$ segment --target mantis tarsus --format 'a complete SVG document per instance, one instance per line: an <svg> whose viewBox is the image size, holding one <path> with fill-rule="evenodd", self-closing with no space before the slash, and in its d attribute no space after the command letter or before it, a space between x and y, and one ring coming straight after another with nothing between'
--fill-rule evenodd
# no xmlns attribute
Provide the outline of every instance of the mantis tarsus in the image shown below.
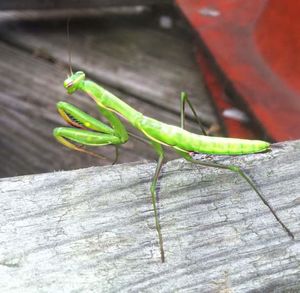
<svg viewBox="0 0 300 293"><path fill-rule="evenodd" d="M155 224L159 239L159 243L161 256L161 262L165 261L163 241L156 203L156 187L159 174L162 166L164 155L163 146L171 147L181 156L190 162L206 166L227 169L237 173L244 178L268 208L290 237L294 238L293 234L279 218L257 188L251 178L242 171L239 167L231 165L224 165L212 162L206 162L193 159L192 153L198 153L224 155L238 155L258 153L270 150L270 143L259 140L238 139L234 138L212 137L207 136L202 128L203 135L198 135L184 130L184 106L186 102L188 103L197 118L200 125L200 122L186 94L182 92L181 99L181 127L170 125L148 117L137 111L127 104L109 92L92 81L85 79L85 74L80 71L73 74L65 80L64 85L70 95L78 90L82 91L91 97L96 103L100 112L109 122L109 126L87 114L74 106L64 102L58 102L57 107L59 112L66 122L68 122L74 128L66 127L55 128L53 133L56 139L65 146L71 149L87 153L101 158L102 156L83 148L82 145L92 146L115 145L117 150L117 146L124 143L128 140L128 132L117 116L118 115L122 117L145 135L147 141L152 145L159 157L154 176L150 189L151 193L155 219ZM116 151L116 159L118 155L118 151Z"/></svg>

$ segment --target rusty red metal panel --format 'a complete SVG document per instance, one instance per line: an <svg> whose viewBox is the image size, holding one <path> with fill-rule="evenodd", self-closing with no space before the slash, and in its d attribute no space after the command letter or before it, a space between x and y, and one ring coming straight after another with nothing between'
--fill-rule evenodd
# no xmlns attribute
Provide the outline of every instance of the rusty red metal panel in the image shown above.
<svg viewBox="0 0 300 293"><path fill-rule="evenodd" d="M265 130L270 138L277 141L300 138L300 57L299 53L300 45L299 35L300 27L300 21L297 17L300 13L300 1L264 0L233 0L229 1L219 0L176 0L177 3L213 57L220 70L231 85L236 97L240 97Z"/></svg>
<svg viewBox="0 0 300 293"><path fill-rule="evenodd" d="M223 84L222 80L218 78L214 70L212 65L207 57L203 51L198 48L196 55L197 62L199 63L208 90L214 102L217 113L219 117L223 124L223 129L229 137L238 138L242 138L253 139L257 138L262 137L261 133L254 127L252 121L247 117L249 119L242 119L238 117L231 117L225 113L234 110L238 110L243 111L238 106L233 103L231 99L226 92L226 84Z"/></svg>

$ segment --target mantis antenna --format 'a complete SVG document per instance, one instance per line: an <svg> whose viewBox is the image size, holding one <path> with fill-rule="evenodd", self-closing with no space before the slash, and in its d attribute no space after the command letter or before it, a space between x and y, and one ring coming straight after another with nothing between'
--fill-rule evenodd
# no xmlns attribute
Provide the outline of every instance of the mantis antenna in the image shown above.
<svg viewBox="0 0 300 293"><path fill-rule="evenodd" d="M67 39L68 55L68 59L70 75L73 75L72 64L71 51L70 34L70 23L71 19L70 15L67 19Z"/></svg>

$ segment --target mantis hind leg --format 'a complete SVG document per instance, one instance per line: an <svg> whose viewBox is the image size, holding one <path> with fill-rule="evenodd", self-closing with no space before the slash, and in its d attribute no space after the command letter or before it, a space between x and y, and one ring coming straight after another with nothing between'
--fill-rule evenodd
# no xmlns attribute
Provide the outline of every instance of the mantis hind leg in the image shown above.
<svg viewBox="0 0 300 293"><path fill-rule="evenodd" d="M190 101L186 92L181 92L180 103L180 113L181 113L180 117L181 123L180 125L184 130L185 126L185 105L187 102L192 111L199 126L203 135L207 135L206 131L197 114L191 102Z"/></svg>
<svg viewBox="0 0 300 293"><path fill-rule="evenodd" d="M282 227L292 239L294 239L294 235L289 229L281 220L277 215L275 211L255 185L253 181L240 167L233 165L225 165L213 162L209 162L199 161L192 158L186 153L176 150L183 158L190 162L204 166L219 168L226 169L234 172L239 174L242 178L244 178L251 187L256 193L262 201L268 208L277 221L279 222Z"/></svg>

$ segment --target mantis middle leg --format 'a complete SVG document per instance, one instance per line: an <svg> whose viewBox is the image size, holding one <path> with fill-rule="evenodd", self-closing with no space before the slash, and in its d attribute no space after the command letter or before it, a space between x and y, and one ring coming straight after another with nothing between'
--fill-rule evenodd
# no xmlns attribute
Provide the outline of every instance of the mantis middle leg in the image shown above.
<svg viewBox="0 0 300 293"><path fill-rule="evenodd" d="M159 175L163 162L164 155L164 151L161 145L158 143L154 141L150 141L156 152L159 156L154 176L152 182L150 190L151 192L152 203L154 212L155 220L155 224L159 239L159 244L161 257L161 261L165 263L165 257L163 244L163 240L161 230L161 226L159 220L157 205L157 196L156 191L157 183Z"/></svg>

